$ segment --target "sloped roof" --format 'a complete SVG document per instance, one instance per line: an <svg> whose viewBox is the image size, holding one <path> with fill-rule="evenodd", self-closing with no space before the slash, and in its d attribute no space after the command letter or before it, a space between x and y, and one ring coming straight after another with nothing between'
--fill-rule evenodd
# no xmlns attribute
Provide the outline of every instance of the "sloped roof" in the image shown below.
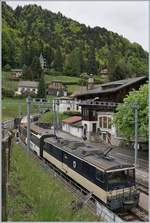
<svg viewBox="0 0 150 223"><path fill-rule="evenodd" d="M34 88L38 87L39 82L31 81L21 81L18 83L18 87L36 87Z"/></svg>
<svg viewBox="0 0 150 223"><path fill-rule="evenodd" d="M72 124L78 122L82 120L81 116L74 116L70 117L66 119L63 120L63 123L70 124Z"/></svg>
<svg viewBox="0 0 150 223"><path fill-rule="evenodd" d="M125 87L135 83L139 81L144 80L145 80L146 82L147 78L146 76L141 76L143 77L130 78L117 81L111 82L109 82L104 84L98 85L100 86L95 89L89 90L88 91L77 95L78 96L91 95L89 94L105 93L114 92L119 90Z"/></svg>

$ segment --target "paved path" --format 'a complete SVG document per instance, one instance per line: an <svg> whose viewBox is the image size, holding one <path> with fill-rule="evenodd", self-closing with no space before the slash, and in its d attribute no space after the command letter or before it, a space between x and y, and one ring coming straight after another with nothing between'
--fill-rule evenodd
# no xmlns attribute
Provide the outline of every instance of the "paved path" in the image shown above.
<svg viewBox="0 0 150 223"><path fill-rule="evenodd" d="M141 192L140 194L139 205L139 206L143 208L144 210L149 211L149 199L148 195L145 194Z"/></svg>

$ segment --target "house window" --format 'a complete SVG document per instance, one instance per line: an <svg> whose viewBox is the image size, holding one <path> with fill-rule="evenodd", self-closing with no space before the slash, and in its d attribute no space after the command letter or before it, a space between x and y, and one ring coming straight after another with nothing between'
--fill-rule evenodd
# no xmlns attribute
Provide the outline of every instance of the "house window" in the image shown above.
<svg viewBox="0 0 150 223"><path fill-rule="evenodd" d="M103 118L103 128L107 128L107 117L105 115Z"/></svg>
<svg viewBox="0 0 150 223"><path fill-rule="evenodd" d="M111 119L112 118L108 117L108 129L111 129Z"/></svg>
<svg viewBox="0 0 150 223"><path fill-rule="evenodd" d="M96 117L96 111L93 111L93 117Z"/></svg>

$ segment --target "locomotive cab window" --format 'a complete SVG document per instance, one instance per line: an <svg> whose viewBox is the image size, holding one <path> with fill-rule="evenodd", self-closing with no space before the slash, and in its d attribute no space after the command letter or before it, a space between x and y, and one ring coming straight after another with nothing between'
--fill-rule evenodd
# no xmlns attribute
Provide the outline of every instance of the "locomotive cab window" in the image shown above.
<svg viewBox="0 0 150 223"><path fill-rule="evenodd" d="M96 179L101 182L104 182L104 173L101 171L97 169L96 170Z"/></svg>
<svg viewBox="0 0 150 223"><path fill-rule="evenodd" d="M129 170L120 171L112 172L108 173L108 182L109 188L113 189L118 188L128 187L131 186L135 185L135 180L134 176L135 174L133 169L131 169Z"/></svg>

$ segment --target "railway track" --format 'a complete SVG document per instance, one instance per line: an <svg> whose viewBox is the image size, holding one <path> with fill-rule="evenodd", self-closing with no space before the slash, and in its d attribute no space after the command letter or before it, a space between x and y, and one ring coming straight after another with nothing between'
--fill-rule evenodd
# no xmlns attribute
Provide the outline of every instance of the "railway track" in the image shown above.
<svg viewBox="0 0 150 223"><path fill-rule="evenodd" d="M123 212L118 213L118 216L124 220L125 221L133 221L131 222L136 221L147 222L148 220L148 216L142 208L138 207L134 208L130 209L132 210L121 211Z"/></svg>
<svg viewBox="0 0 150 223"><path fill-rule="evenodd" d="M141 192L147 195L149 195L149 189L148 185L141 183L140 184L138 180L137 185L137 189Z"/></svg>
<svg viewBox="0 0 150 223"><path fill-rule="evenodd" d="M50 173L51 175L62 183L63 183L66 188L71 192L75 200L73 200L77 203L79 201L85 199L83 198L89 194L89 191L88 191L66 175L56 167L55 166L44 159L40 159L35 153L30 150L29 152L35 157L33 158L39 161L42 168ZM148 215L142 208L138 207L137 208L133 208L130 210L123 210L113 214L115 214L119 217L124 221L136 221L134 222L141 221L148 221ZM91 213L96 215L96 201L101 202L98 200L93 196L91 196L91 197L86 204L87 208L88 207L91 212ZM22 143L20 143L24 148L26 151L26 146Z"/></svg>

